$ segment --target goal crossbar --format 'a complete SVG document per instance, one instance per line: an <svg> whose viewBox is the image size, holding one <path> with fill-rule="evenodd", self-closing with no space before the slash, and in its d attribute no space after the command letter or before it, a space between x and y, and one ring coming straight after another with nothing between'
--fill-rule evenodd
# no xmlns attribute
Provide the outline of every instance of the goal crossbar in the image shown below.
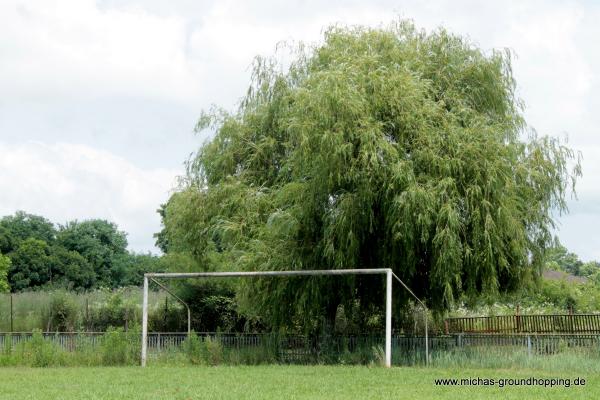
<svg viewBox="0 0 600 400"><path fill-rule="evenodd" d="M258 271L204 272L176 273L148 273L144 274L143 290L142 321L142 341L141 366L145 368L147 355L148 317L148 292L149 280L155 281L154 278L170 279L193 278L259 277L296 276L350 275L386 275L386 299L385 338L385 363L386 367L391 367L391 344L392 322L392 276L399 280L393 273L391 268L378 268L374 269L348 269L326 270L298 270L276 271Z"/></svg>
<svg viewBox="0 0 600 400"><path fill-rule="evenodd" d="M165 279L174 278L191 278L214 277L241 277L264 276L296 276L319 275L355 275L378 274L384 274L391 273L391 268L379 268L375 269L347 269L325 270L296 270L274 271L239 271L217 272L202 272L180 273L147 273L143 276L150 278L157 277Z"/></svg>

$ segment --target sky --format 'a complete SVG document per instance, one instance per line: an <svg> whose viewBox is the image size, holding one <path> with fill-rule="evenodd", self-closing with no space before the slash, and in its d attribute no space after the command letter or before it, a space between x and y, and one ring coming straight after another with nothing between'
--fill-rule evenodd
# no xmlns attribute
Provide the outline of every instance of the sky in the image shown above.
<svg viewBox="0 0 600 400"><path fill-rule="evenodd" d="M577 199L569 197L570 214L558 216L560 241L584 260L600 259L600 157L600 67L600 1L512 1L492 2L470 1L320 1L100 0L0 0L0 217L21 210L41 215L60 225L75 219L101 218L116 222L127 233L131 251L157 253L152 234L160 230L160 219L156 210L176 188L176 177L183 173L183 162L211 135L192 133L201 111L214 104L233 111L248 87L251 62L256 55L270 56L282 40L318 44L325 28L331 24L381 26L400 18L411 18L417 27L429 30L442 26L466 37L486 51L507 47L517 55L512 64L520 98L526 103L525 119L541 135L559 136L582 155L583 177L577 182Z"/></svg>

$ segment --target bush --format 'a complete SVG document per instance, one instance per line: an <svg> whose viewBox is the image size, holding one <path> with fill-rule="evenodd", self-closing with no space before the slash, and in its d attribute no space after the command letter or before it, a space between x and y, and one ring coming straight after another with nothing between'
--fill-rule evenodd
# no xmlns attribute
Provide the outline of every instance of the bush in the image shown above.
<svg viewBox="0 0 600 400"><path fill-rule="evenodd" d="M123 290L118 290L111 294L107 302L101 304L93 309L89 317L90 319L88 322L95 331L107 331L109 327L125 327L127 330L130 324L135 324L141 319L139 309L135 301L131 299L125 299Z"/></svg>
<svg viewBox="0 0 600 400"><path fill-rule="evenodd" d="M42 312L42 320L45 321L46 329L48 332L52 331L71 332L76 330L80 327L79 308L73 297L64 291L57 291L52 294L48 308Z"/></svg>
<svg viewBox="0 0 600 400"><path fill-rule="evenodd" d="M196 333L193 330L190 335L184 340L183 345L183 349L187 356L190 363L195 365L203 363L203 354L202 350L203 345L200 339Z"/></svg>
<svg viewBox="0 0 600 400"><path fill-rule="evenodd" d="M5 351L4 360L1 364L8 365L21 365L33 367L44 367L61 365L64 360L62 349L57 345L44 339L41 330L33 330L31 339L22 341L16 346L14 350L7 350L7 346L5 343Z"/></svg>
<svg viewBox="0 0 600 400"><path fill-rule="evenodd" d="M218 338L214 339L209 336L207 336L204 341L205 352L205 359L207 364L215 366L221 364L223 360L223 348L219 339Z"/></svg>
<svg viewBox="0 0 600 400"><path fill-rule="evenodd" d="M193 331L190 336L183 342L183 348L191 364L197 364L218 365L223 362L224 356L223 347L218 338L214 339L209 336L201 338Z"/></svg>
<svg viewBox="0 0 600 400"><path fill-rule="evenodd" d="M139 327L135 327L126 332L121 327L117 328L109 327L107 331L103 336L102 341L102 361L103 365L137 365L139 362L140 338L140 332Z"/></svg>

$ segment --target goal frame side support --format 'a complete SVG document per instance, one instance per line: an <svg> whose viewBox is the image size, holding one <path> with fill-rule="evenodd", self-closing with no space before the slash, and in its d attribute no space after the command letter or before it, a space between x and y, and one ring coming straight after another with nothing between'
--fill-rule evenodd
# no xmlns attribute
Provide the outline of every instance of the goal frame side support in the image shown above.
<svg viewBox="0 0 600 400"><path fill-rule="evenodd" d="M205 272L183 273L144 273L143 290L142 315L142 339L141 366L145 368L147 359L148 317L148 294L149 280L155 281L154 278L169 279L194 278L215 278L238 277L270 277L293 276L312 276L327 275L331 276L340 275L369 275L386 274L386 289L385 348L385 367L391 367L392 342L392 278L394 277L399 280L393 273L391 268L377 268L375 269L349 269L327 270L300 270L278 271L255 271L233 272Z"/></svg>

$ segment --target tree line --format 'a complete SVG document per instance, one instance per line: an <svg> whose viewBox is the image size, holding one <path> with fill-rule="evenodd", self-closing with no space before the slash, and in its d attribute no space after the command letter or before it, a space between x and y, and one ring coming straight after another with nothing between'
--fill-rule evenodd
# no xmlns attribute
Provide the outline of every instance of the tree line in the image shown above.
<svg viewBox="0 0 600 400"><path fill-rule="evenodd" d="M151 254L138 254L127 250L127 234L119 229L115 223L100 219L93 219L81 221L70 221L63 225L53 223L44 217L19 211L12 215L5 216L0 219L0 291L20 291L31 289L57 287L78 290L84 290L103 287L110 288L140 284L144 272L164 270L160 258Z"/></svg>

